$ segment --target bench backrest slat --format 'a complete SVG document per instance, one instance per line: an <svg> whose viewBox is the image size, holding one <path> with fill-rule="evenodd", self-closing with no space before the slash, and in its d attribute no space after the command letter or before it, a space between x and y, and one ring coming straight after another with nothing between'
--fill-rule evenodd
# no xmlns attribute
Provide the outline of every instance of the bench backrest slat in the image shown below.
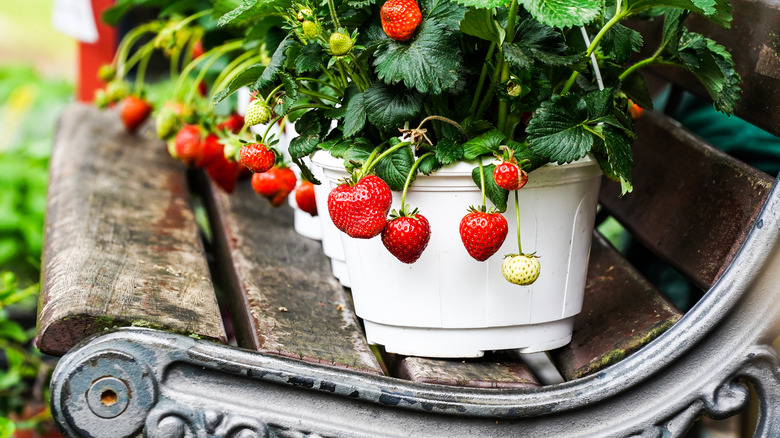
<svg viewBox="0 0 780 438"><path fill-rule="evenodd" d="M713 148L669 118L658 112L646 112L637 122L637 139L634 143L634 162L642 164L634 167L634 192L620 198L617 183L606 182L602 188L600 199L602 205L628 229L634 237L684 275L698 287L705 290L715 281L742 242L773 182L771 177Z"/></svg>

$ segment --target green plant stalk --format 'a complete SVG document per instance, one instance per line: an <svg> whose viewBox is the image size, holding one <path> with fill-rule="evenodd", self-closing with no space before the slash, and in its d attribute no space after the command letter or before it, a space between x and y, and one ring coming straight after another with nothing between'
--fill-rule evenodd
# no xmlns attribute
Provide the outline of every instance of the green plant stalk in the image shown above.
<svg viewBox="0 0 780 438"><path fill-rule="evenodd" d="M511 43L513 39L515 31L518 7L518 0L512 0L509 11L506 32L506 42ZM506 135L508 134L506 131L506 120L509 102L502 100L499 101L498 124L498 129ZM503 84L507 82L509 78L509 65L503 58L503 51L498 52L501 54L500 65L501 70L500 77L500 83Z"/></svg>
<svg viewBox="0 0 780 438"><path fill-rule="evenodd" d="M621 4L618 2L615 16L612 17L592 40L586 51L585 56L590 57L592 53L596 50L601 41L608 31L615 25L632 14L630 11L624 11L620 12ZM570 90L579 74L580 73L574 70L559 94L564 96Z"/></svg>
<svg viewBox="0 0 780 438"><path fill-rule="evenodd" d="M326 65L321 65L321 69L331 82L332 83L341 85L341 84L336 77L332 74L330 72L325 66ZM337 87L334 85L334 88L338 90L341 95L343 95L346 88L346 86L342 87Z"/></svg>
<svg viewBox="0 0 780 438"><path fill-rule="evenodd" d="M492 42L488 50L483 66L481 70L480 75L477 86L470 108L470 113L474 114L478 107L479 101L479 96L481 95L484 84L487 77L488 66L488 62L492 57L494 52L497 45L495 42Z"/></svg>
<svg viewBox="0 0 780 438"><path fill-rule="evenodd" d="M207 61L203 62L203 64L194 81L194 85L189 91L185 99L184 103L189 104L193 99L198 88L198 84L202 82L208 72L209 68L220 58L220 56L227 52L221 53L216 53L212 56L208 57Z"/></svg>
<svg viewBox="0 0 780 438"><path fill-rule="evenodd" d="M369 72L365 68L358 60L350 50L349 57L354 63L357 67L358 73L361 77L361 79L366 87L367 89L371 85L371 81Z"/></svg>
<svg viewBox="0 0 780 438"><path fill-rule="evenodd" d="M300 88L299 91L301 93L319 99L321 104L323 100L324 100L340 104L341 100L332 96L322 93L317 92L306 88Z"/></svg>
<svg viewBox="0 0 780 438"><path fill-rule="evenodd" d="M201 64L211 57L217 57L223 54L240 48L242 44L242 40L237 40L214 48L205 53L197 59L193 60L192 62L188 63L180 75L178 80L175 86L173 95L179 97L185 81L185 78L200 64Z"/></svg>
<svg viewBox="0 0 780 438"><path fill-rule="evenodd" d="M146 25L139 26L128 33L121 41L115 56L117 77L123 78L125 74L125 65L129 51L132 46L144 33L151 32L158 26L158 23L154 22Z"/></svg>
<svg viewBox="0 0 780 438"><path fill-rule="evenodd" d="M283 116L279 116L276 118L270 123L268 125L262 137L261 142L266 145L266 140L268 135L270 132L271 128L277 124L280 120L284 119L285 115L281 115Z"/></svg>
<svg viewBox="0 0 780 438"><path fill-rule="evenodd" d="M238 74L257 61L260 57L260 55L256 55L251 51L247 51L237 57L226 66L216 79L212 88L212 92L210 98L214 96L232 81ZM230 78L228 82L227 78Z"/></svg>
<svg viewBox="0 0 780 438"><path fill-rule="evenodd" d="M380 155L373 160L371 160L371 155L366 162L361 170L358 180L363 177L369 174L372 169L382 160L397 150L403 147L410 146L412 143L407 141L399 143L391 147L385 151ZM372 156L375 156L375 152L382 147L381 145L372 152Z"/></svg>
<svg viewBox="0 0 780 438"><path fill-rule="evenodd" d="M337 29L341 27L336 11L334 0L328 0L329 11L334 25Z"/></svg>
<svg viewBox="0 0 780 438"><path fill-rule="evenodd" d="M279 84L270 92L268 94L264 100L265 105L268 106L270 105L270 102L272 98L275 94L283 89L284 85L285 84Z"/></svg>
<svg viewBox="0 0 780 438"><path fill-rule="evenodd" d="M523 253L522 249L520 231L521 231L520 224L519 200L518 190L514 190L515 209L516 217L516 228L518 248L518 253L522 255Z"/></svg>
<svg viewBox="0 0 780 438"><path fill-rule="evenodd" d="M344 70L342 70L342 75L345 69L347 74L358 87L361 92L365 91L367 87L362 81L359 75L354 73L347 63L340 59L336 62L339 64L340 71L343 65Z"/></svg>
<svg viewBox="0 0 780 438"><path fill-rule="evenodd" d="M662 44L656 51L653 55L648 58L639 61L631 66L622 73L619 77L619 79L621 82L630 75L637 70L643 67L651 64L656 63L662 52L665 48L667 44Z"/></svg>
<svg viewBox="0 0 780 438"><path fill-rule="evenodd" d="M331 83L319 79L308 77L298 77L295 81L304 82L311 82L328 87L340 94L343 95L343 90L342 90Z"/></svg>
<svg viewBox="0 0 780 438"><path fill-rule="evenodd" d="M338 67L339 72L345 89L349 86L349 82L346 75L343 67L343 63L339 60L336 64Z"/></svg>
<svg viewBox="0 0 780 438"><path fill-rule="evenodd" d="M485 207L486 205L486 185L485 181L484 168L481 156L479 160L480 176L480 184L482 199L482 206Z"/></svg>
<svg viewBox="0 0 780 438"><path fill-rule="evenodd" d="M416 160L411 169L406 179L401 198L401 210L400 215L405 217L406 213L406 208L405 199L408 189L410 186L417 169L422 161L429 156L434 155L433 151L424 154Z"/></svg>
<svg viewBox="0 0 780 438"><path fill-rule="evenodd" d="M144 84L145 73L153 51L153 47L149 46L148 48L144 46L145 55L141 59L138 68L134 85L134 89L136 93L140 94Z"/></svg>
<svg viewBox="0 0 780 438"><path fill-rule="evenodd" d="M181 30L185 26L193 21L213 12L213 9L207 9L194 14L187 17L178 23L174 29L177 31Z"/></svg>

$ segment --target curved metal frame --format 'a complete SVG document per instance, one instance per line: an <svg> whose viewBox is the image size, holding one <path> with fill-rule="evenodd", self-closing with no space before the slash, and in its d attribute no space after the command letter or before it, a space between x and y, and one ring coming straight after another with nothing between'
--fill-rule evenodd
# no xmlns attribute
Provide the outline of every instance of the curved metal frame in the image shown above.
<svg viewBox="0 0 780 438"><path fill-rule="evenodd" d="M776 250L780 233L780 188L775 184L742 248L722 276L699 303L666 333L627 359L600 372L577 381L524 390L496 390L457 388L420 384L276 357L147 329L123 329L89 339L66 355L57 367L52 385L52 413L69 436L136 436L143 429L147 437L358 436L562 436L571 437L618 436L649 437L682 435L700 414L722 419L740 411L748 404L747 382L757 391L761 406L756 436L780 437L780 356L771 345L776 336L780 302L773 295L780 282L780 253Z"/></svg>

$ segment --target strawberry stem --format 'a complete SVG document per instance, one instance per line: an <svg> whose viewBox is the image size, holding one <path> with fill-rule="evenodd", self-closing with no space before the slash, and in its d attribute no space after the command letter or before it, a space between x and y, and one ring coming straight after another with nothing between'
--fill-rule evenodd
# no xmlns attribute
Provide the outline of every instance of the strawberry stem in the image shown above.
<svg viewBox="0 0 780 438"><path fill-rule="evenodd" d="M518 0L511 0L506 30L506 43L511 43L514 37L518 8ZM505 100L499 100L498 125L498 129L506 135L511 138L511 132L507 132L506 121L508 109L508 102ZM509 78L509 64L502 59L500 63L501 74L500 75L500 83L505 84ZM499 67L497 65L497 73Z"/></svg>
<svg viewBox="0 0 780 438"><path fill-rule="evenodd" d="M383 147L384 143L376 148L369 157L360 173L358 180L364 176L368 175L373 168L382 160L389 155L403 147L411 146L411 143L407 141L408 142L401 142L391 147L385 151L380 155L378 157L374 158L380 149Z"/></svg>
<svg viewBox="0 0 780 438"><path fill-rule="evenodd" d="M492 57L494 52L497 45L495 42L492 42L489 48L481 71L476 90L470 108L470 113L474 114L477 110L479 102L479 97L481 94L487 75L489 62Z"/></svg>
<svg viewBox="0 0 780 438"><path fill-rule="evenodd" d="M417 169L422 161L429 156L434 155L434 152L428 152L417 159L414 163L406 179L402 194L401 200L401 204L400 215L405 217L406 213L406 209L405 198L409 187L413 179Z"/></svg>
<svg viewBox="0 0 780 438"><path fill-rule="evenodd" d="M337 29L342 27L341 26L336 12L336 6L335 8L334 0L328 0L328 4L331 17L332 20L334 25Z"/></svg>
<svg viewBox="0 0 780 438"><path fill-rule="evenodd" d="M520 221L519 202L519 198L518 191L514 190L515 205L516 221L516 227L518 247L518 253L522 255L523 254L521 242L520 229Z"/></svg>
<svg viewBox="0 0 780 438"><path fill-rule="evenodd" d="M479 162L480 174L480 182L482 198L482 206L486 208L486 188L484 170L482 159L480 158Z"/></svg>

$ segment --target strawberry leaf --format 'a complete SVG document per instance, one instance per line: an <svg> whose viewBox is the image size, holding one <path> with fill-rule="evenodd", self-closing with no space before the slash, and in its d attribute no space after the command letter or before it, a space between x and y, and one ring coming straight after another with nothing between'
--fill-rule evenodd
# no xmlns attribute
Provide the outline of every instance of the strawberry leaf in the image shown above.
<svg viewBox="0 0 780 438"><path fill-rule="evenodd" d="M487 41L495 42L498 44L502 44L506 36L506 32L502 26L494 19L492 10L488 9L470 9L465 15L463 19L460 23L460 30L465 34L477 37Z"/></svg>
<svg viewBox="0 0 780 438"><path fill-rule="evenodd" d="M485 195L494 205L498 211L503 212L507 210L507 202L509 191L502 188L497 185L494 178L494 170L496 166L494 164L484 165L485 191ZM481 187L481 176L480 167L478 166L472 170L472 179L478 187Z"/></svg>
<svg viewBox="0 0 780 438"><path fill-rule="evenodd" d="M653 102L643 75L639 72L635 72L624 78L620 86L621 90L635 103L644 108L651 109L653 108Z"/></svg>
<svg viewBox="0 0 780 438"><path fill-rule="evenodd" d="M283 39L276 49L264 71L251 88L255 90L261 89L271 84L275 78L277 73L283 69L286 58L285 52L291 45L295 43L295 40L288 35L288 36Z"/></svg>
<svg viewBox="0 0 780 438"><path fill-rule="evenodd" d="M344 115L343 133L345 137L351 137L361 131L366 124L367 116L366 108L364 104L364 94L360 93L352 96L346 104L346 111Z"/></svg>
<svg viewBox="0 0 780 438"><path fill-rule="evenodd" d="M519 165L528 159L528 163L522 164L523 169L529 172L549 162L546 159L534 153L527 141L523 142L519 142L512 140L507 140L506 145L514 151L513 157L516 159Z"/></svg>
<svg viewBox="0 0 780 438"><path fill-rule="evenodd" d="M614 60L619 63L627 61L633 52L638 52L641 50L643 43L642 35L636 31L620 24L616 24L605 35L601 46L605 54L611 55Z"/></svg>
<svg viewBox="0 0 780 438"><path fill-rule="evenodd" d="M601 15L601 0L520 0L520 3L540 22L552 27L563 28L577 26L581 26L590 22Z"/></svg>
<svg viewBox="0 0 780 438"><path fill-rule="evenodd" d="M465 160L473 160L485 154L492 154L498 152L499 146L505 142L506 136L497 129L494 129L470 140L463 144L464 156Z"/></svg>
<svg viewBox="0 0 780 438"><path fill-rule="evenodd" d="M500 7L506 3L502 0L452 0L464 6L476 8L481 9L490 9Z"/></svg>
<svg viewBox="0 0 780 438"><path fill-rule="evenodd" d="M295 59L295 71L300 74L315 71L319 71L326 58L326 54L321 45L317 44L307 44L302 49L299 55Z"/></svg>
<svg viewBox="0 0 780 438"><path fill-rule="evenodd" d="M604 141L596 141L596 146L594 149L597 160L604 174L610 179L620 182L622 191L621 196L632 191L631 176L632 166L633 162L632 158L631 139L622 130L609 126L603 126Z"/></svg>
<svg viewBox="0 0 780 438"><path fill-rule="evenodd" d="M277 114L286 114L298 98L298 85L290 74L281 72L277 75L282 81L284 92L281 104L275 108Z"/></svg>
<svg viewBox="0 0 780 438"><path fill-rule="evenodd" d="M624 4L626 11L635 13L636 12L657 7L668 7L692 11L723 27L729 27L732 20L732 8L728 0L626 0Z"/></svg>
<svg viewBox="0 0 780 438"><path fill-rule="evenodd" d="M451 1L443 0L420 0L419 4L424 15L424 21L434 23L445 26L453 30L457 30L468 9Z"/></svg>
<svg viewBox="0 0 780 438"><path fill-rule="evenodd" d="M419 92L400 86L392 86L377 81L369 87L363 94L363 101L368 119L373 125L383 131L393 131L403 126L404 122L416 117L422 109L423 97Z"/></svg>
<svg viewBox="0 0 780 438"><path fill-rule="evenodd" d="M363 165L365 162L371 155L375 147L370 142L364 141L356 141L346 152L344 155L345 167L351 173L357 168Z"/></svg>
<svg viewBox="0 0 780 438"><path fill-rule="evenodd" d="M281 0L244 0L239 6L220 17L217 23L220 26L224 26L230 23L235 23L254 19L271 14L276 13L276 7L285 7L285 5L289 5L289 1Z"/></svg>
<svg viewBox="0 0 780 438"><path fill-rule="evenodd" d="M458 79L458 74L461 68L462 57L459 40L455 36L452 30L443 25L426 22L415 39L410 42L399 42L388 39L382 40L377 48L374 61L375 71L379 79L388 84L395 84L402 82L409 88L415 89L422 93L439 94L455 85Z"/></svg>
<svg viewBox="0 0 780 438"><path fill-rule="evenodd" d="M290 141L289 152L291 157L298 159L309 155L315 151L321 140L321 134L324 121L320 113L316 110L312 110L305 113L296 123L295 128L299 135Z"/></svg>
<svg viewBox="0 0 780 438"><path fill-rule="evenodd" d="M592 148L594 135L588 126L588 109L585 100L575 94L568 94L564 96L554 96L548 101L543 102L532 117L526 130L528 137L529 144L533 151L552 162L563 163L568 163L584 156Z"/></svg>
<svg viewBox="0 0 780 438"><path fill-rule="evenodd" d="M403 190L407 177L411 171L415 160L411 147L404 147L395 151L380 161L375 168L376 174L387 183L391 190L398 191Z"/></svg>
<svg viewBox="0 0 780 438"><path fill-rule="evenodd" d="M430 175L431 174L442 167L441 163L438 161L434 155L429 155L423 158L418 166L419 171L426 175Z"/></svg>
<svg viewBox="0 0 780 438"><path fill-rule="evenodd" d="M235 77L226 88L219 91L213 98L213 103L219 103L242 87L247 86L255 82L262 74L266 67L262 64L254 64L246 69Z"/></svg>
<svg viewBox="0 0 780 438"><path fill-rule="evenodd" d="M434 150L435 157L441 165L447 165L453 163L462 159L464 155L464 151L463 146L451 139L446 138L438 142Z"/></svg>
<svg viewBox="0 0 780 438"><path fill-rule="evenodd" d="M560 32L529 17L519 24L512 43L504 43L502 47L504 51L505 59L513 66L519 69L529 68L534 60L550 65L558 66L571 64L579 60L583 56L579 54L567 54L568 47Z"/></svg>

